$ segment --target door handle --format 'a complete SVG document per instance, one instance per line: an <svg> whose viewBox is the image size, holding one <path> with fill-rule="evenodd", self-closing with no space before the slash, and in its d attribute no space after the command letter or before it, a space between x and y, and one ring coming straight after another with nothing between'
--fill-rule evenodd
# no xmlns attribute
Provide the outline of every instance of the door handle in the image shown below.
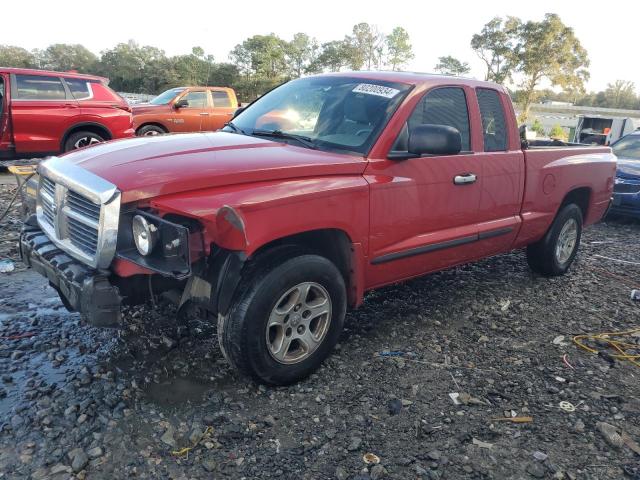
<svg viewBox="0 0 640 480"><path fill-rule="evenodd" d="M457 185L463 185L475 183L477 179L476 175L472 173L466 173L468 174L456 175L454 178L454 184Z"/></svg>
<svg viewBox="0 0 640 480"><path fill-rule="evenodd" d="M70 108L78 108L78 105L77 104L67 103L66 102L65 107Z"/></svg>
<svg viewBox="0 0 640 480"><path fill-rule="evenodd" d="M200 115L203 116L207 116L210 114L207 112L201 112Z"/></svg>

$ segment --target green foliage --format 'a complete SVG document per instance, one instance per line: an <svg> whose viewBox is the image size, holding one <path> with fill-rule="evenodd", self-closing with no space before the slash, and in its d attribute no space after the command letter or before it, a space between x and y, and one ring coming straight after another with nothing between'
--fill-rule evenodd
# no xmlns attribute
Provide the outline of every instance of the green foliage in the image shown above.
<svg viewBox="0 0 640 480"><path fill-rule="evenodd" d="M463 62L459 60L452 56L444 56L439 58L439 63L435 66L435 70L443 74L459 76L468 74L470 71L470 67L467 62Z"/></svg>
<svg viewBox="0 0 640 480"><path fill-rule="evenodd" d="M541 122L536 118L533 123L531 128L537 135L542 137L545 136L545 131L543 126Z"/></svg>
<svg viewBox="0 0 640 480"><path fill-rule="evenodd" d="M403 27L395 27L391 33L392 34L386 36L385 43L387 55L386 59L386 63L390 66L393 71L397 70L409 61L414 58L414 56L408 32Z"/></svg>
<svg viewBox="0 0 640 480"><path fill-rule="evenodd" d="M98 61L98 57L81 44L52 44L41 54L40 67L50 70L59 71L67 71L74 70L83 73L89 73L95 71L96 65Z"/></svg>
<svg viewBox="0 0 640 480"><path fill-rule="evenodd" d="M349 67L354 70L361 70L364 66L367 70L378 69L382 64L383 60L385 36L379 32L377 28L367 23L359 23L353 27L352 35L345 38L345 47L344 51L347 56Z"/></svg>
<svg viewBox="0 0 640 480"><path fill-rule="evenodd" d="M486 23L480 33L472 35L471 46L478 56L482 59L486 66L485 80L501 83L511 79L514 67L516 64L515 45L517 34L517 28L521 21L514 17L508 17L503 21L500 17L496 17Z"/></svg>
<svg viewBox="0 0 640 480"><path fill-rule="evenodd" d="M28 68L37 68L39 67L36 56L31 52L21 47L9 45L0 45L0 65L5 67Z"/></svg>
<svg viewBox="0 0 640 480"><path fill-rule="evenodd" d="M566 131L558 124L555 124L550 130L548 136L553 139L556 139L565 141L568 139L568 135Z"/></svg>

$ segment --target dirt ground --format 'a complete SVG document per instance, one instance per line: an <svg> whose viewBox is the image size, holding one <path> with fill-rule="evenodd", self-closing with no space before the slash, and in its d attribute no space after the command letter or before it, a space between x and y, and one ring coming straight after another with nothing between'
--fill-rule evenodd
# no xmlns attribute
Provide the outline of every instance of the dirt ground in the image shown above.
<svg viewBox="0 0 640 480"><path fill-rule="evenodd" d="M198 323L176 329L175 310L165 303L127 311L124 330L100 330L82 325L78 315L67 312L45 280L19 263L15 246L20 225L16 211L0 223L0 259L15 260L15 270L0 277L0 478L178 479L221 478L346 479L513 479L536 478L577 479L640 479L640 368L605 355L591 355L572 344L573 335L640 328L640 302L630 300L631 288L640 288L640 223L614 218L586 230L576 263L567 276L548 280L529 271L521 250L367 294L364 306L348 314L344 333L336 350L314 376L290 388L264 388L230 370L218 349L214 326ZM16 186L0 181L0 214ZM516 423L503 418L531 417L532 422ZM631 336L625 340L638 346L640 336Z"/></svg>

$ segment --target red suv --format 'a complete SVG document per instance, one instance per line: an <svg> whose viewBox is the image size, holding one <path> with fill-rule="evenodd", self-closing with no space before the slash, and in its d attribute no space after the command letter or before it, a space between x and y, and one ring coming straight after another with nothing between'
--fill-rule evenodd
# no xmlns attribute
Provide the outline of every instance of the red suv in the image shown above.
<svg viewBox="0 0 640 480"><path fill-rule="evenodd" d="M89 75L26 69L0 68L0 158L8 158L56 154L111 139L134 136L131 109L125 100L107 86L108 79Z"/></svg>

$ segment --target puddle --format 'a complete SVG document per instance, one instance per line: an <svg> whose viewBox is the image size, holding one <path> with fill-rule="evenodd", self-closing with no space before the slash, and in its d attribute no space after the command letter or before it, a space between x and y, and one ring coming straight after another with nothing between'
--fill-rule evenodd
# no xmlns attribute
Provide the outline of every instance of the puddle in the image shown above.
<svg viewBox="0 0 640 480"><path fill-rule="evenodd" d="M162 383L152 383L145 389L147 397L150 401L162 406L173 406L182 404L187 402L194 403L202 402L206 392L213 390L216 387L210 383L201 382L186 378L178 377Z"/></svg>

